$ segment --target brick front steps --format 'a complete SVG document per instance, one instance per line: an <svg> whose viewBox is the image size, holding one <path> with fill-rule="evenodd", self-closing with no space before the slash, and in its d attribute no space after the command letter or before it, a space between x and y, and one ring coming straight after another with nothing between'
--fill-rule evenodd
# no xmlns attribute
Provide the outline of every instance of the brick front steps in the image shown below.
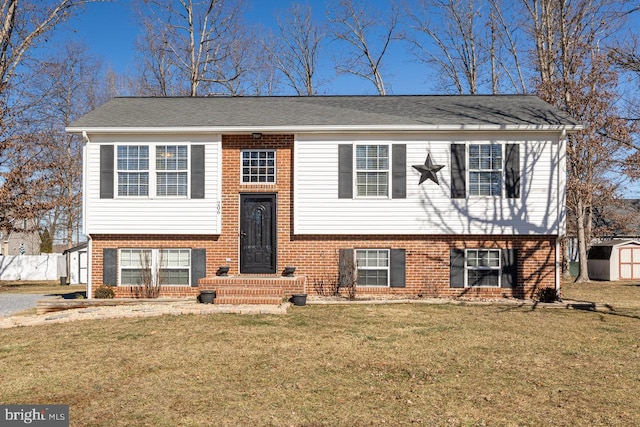
<svg viewBox="0 0 640 427"><path fill-rule="evenodd" d="M306 287L306 277L258 276L218 276L204 278L199 280L199 290L216 290L216 296L213 304L279 304L294 294L305 293Z"/></svg>

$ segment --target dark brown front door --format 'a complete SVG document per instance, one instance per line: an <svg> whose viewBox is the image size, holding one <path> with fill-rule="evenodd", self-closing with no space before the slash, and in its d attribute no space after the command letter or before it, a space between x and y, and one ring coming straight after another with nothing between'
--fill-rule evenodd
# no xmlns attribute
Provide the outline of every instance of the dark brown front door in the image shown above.
<svg viewBox="0 0 640 427"><path fill-rule="evenodd" d="M276 199L274 194L247 194L241 196L240 223L240 273L276 273Z"/></svg>

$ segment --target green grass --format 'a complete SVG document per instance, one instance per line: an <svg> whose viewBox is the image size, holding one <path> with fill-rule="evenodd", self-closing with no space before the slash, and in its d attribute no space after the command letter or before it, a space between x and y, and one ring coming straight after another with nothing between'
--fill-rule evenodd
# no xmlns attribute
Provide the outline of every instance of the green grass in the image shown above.
<svg viewBox="0 0 640 427"><path fill-rule="evenodd" d="M496 425L564 426L585 425L640 425L640 400L636 397L640 380L640 317L575 310L495 306L410 304L398 305L292 307L287 316L194 315L90 321L0 331L0 402L70 404L72 426L161 426L240 425L309 426L332 425L432 425L455 426ZM626 296L640 303L640 287L633 287ZM585 289L568 287L566 293L582 293Z"/></svg>

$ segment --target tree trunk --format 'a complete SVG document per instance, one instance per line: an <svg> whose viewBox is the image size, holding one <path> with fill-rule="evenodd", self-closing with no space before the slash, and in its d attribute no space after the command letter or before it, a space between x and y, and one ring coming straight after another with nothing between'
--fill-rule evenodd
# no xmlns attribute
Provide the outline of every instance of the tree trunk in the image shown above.
<svg viewBox="0 0 640 427"><path fill-rule="evenodd" d="M574 282L580 283L589 281L587 260L587 248L585 224L586 214L581 200L578 201L577 218L577 233L579 256L579 273Z"/></svg>

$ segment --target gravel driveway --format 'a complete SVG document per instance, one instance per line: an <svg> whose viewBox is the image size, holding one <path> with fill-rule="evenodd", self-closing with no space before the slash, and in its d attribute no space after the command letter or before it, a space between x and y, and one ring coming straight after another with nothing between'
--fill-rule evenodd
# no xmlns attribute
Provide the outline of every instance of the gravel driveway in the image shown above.
<svg viewBox="0 0 640 427"><path fill-rule="evenodd" d="M36 301L47 296L43 294L18 294L2 293L0 296L0 317L5 317L17 312L36 307Z"/></svg>

